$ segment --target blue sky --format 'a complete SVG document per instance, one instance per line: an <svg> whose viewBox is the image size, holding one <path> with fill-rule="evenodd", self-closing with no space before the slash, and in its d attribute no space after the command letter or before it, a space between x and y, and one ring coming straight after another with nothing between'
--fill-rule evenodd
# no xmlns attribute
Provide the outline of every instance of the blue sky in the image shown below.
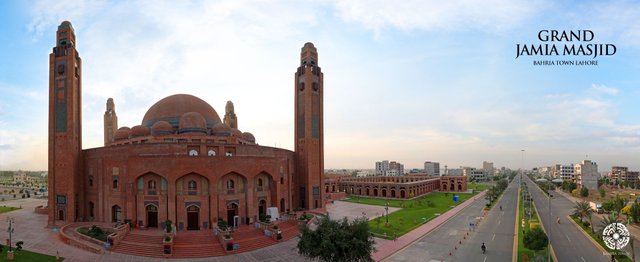
<svg viewBox="0 0 640 262"><path fill-rule="evenodd" d="M0 169L47 169L48 56L55 42L55 29L64 20L71 21L76 31L78 49L83 60L83 148L102 146L102 118L107 97L114 98L120 126L138 126L148 108L163 97L178 93L193 94L209 102L222 116L227 99L234 102L240 130L252 132L260 145L293 148L293 74L298 65L300 49L308 40L316 45L325 77L325 168L373 168L375 161L386 159L404 163L406 168L421 167L424 161L437 161L450 167L467 166L481 167L482 161L492 161L497 166L520 168L523 148L525 167L575 163L587 158L598 162L601 171L617 164L640 170L640 22L640 3L632 1L397 1L345 1L0 1L0 47L3 51L0 78ZM555 60L559 57L522 57L515 60L516 44L540 44L536 34L544 29L567 30L592 30L595 35L593 43L614 43L618 49L614 56L597 58L599 66L533 66L532 60ZM564 57L570 60L584 60L588 57Z"/></svg>

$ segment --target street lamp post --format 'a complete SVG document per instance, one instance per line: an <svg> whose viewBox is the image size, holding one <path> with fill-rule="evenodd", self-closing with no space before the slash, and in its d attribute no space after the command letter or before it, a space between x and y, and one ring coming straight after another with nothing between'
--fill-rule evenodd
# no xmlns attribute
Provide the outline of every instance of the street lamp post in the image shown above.
<svg viewBox="0 0 640 262"><path fill-rule="evenodd" d="M7 222L9 223L9 227L8 227L7 231L9 234L9 251L12 251L12 234L14 230L12 226L12 225L15 221L14 222L14 218L7 217Z"/></svg>
<svg viewBox="0 0 640 262"><path fill-rule="evenodd" d="M388 212L389 206L389 202L387 201L385 206L386 216L386 225L388 225L388 221L389 217L388 219L389 214Z"/></svg>

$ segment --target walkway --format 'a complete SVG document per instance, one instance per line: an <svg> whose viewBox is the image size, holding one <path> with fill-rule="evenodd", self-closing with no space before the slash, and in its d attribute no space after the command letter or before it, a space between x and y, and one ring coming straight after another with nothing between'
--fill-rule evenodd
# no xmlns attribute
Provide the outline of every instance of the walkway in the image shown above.
<svg viewBox="0 0 640 262"><path fill-rule="evenodd" d="M407 246L412 244L424 236L467 207L479 199L484 199L485 190L472 198L464 202L443 214L404 235L399 237L396 241L387 241L377 247L377 251L373 255L374 261L380 261L392 255Z"/></svg>

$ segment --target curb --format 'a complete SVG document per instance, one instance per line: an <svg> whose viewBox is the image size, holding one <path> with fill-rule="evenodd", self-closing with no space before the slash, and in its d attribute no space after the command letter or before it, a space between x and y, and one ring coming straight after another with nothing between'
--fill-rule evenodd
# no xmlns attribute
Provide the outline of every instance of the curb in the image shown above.
<svg viewBox="0 0 640 262"><path fill-rule="evenodd" d="M573 223L573 225L577 227L595 246L604 254L605 253L607 253L607 251L597 242L581 227L568 215L567 218L569 220Z"/></svg>

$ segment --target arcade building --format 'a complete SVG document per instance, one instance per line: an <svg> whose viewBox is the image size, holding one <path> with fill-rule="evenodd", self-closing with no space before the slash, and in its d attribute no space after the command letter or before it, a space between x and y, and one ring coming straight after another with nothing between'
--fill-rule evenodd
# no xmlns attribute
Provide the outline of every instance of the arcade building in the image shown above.
<svg viewBox="0 0 640 262"><path fill-rule="evenodd" d="M292 90L295 95L295 151L258 145L253 133L240 131L239 118L235 113L233 102L227 102L223 119L210 104L193 95L177 94L161 99L150 107L139 124L130 127L119 126L115 99L108 98L104 118L104 147L82 149L82 60L78 52L75 31L70 22L64 21L57 27L55 47L50 55L48 165L49 178L48 226L57 227L76 221L121 222L128 220L145 227L163 227L165 219L172 220L179 230L198 230L211 228L220 218L236 226L252 223L269 208L277 208L280 213L297 208L305 210L323 208L322 186L324 182L323 127L323 74L318 64L318 52L312 43L307 43L302 47L300 65L295 72Z"/></svg>

